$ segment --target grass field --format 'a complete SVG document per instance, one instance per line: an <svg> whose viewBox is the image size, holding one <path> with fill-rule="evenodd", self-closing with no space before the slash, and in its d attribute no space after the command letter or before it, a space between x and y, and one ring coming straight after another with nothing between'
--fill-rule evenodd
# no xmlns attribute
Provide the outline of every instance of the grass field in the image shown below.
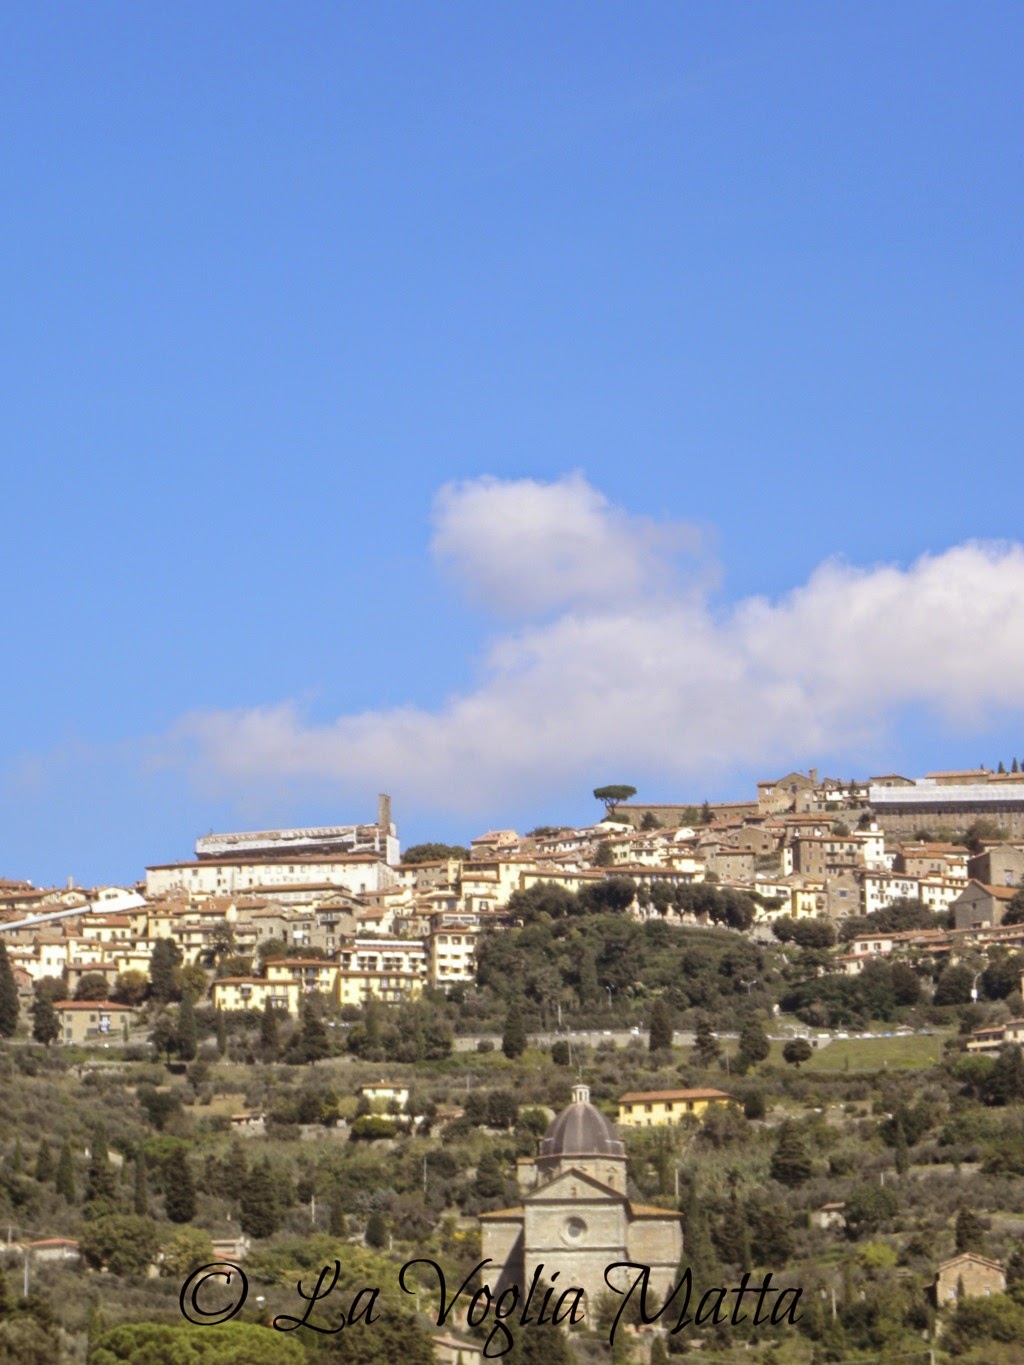
<svg viewBox="0 0 1024 1365"><path fill-rule="evenodd" d="M945 1040L950 1034L937 1032L929 1036L916 1035L837 1040L819 1047L805 1065L808 1070L823 1071L876 1071L886 1069L921 1069L934 1065L942 1059ZM782 1061L782 1044L773 1044L773 1062L778 1047L778 1061Z"/></svg>

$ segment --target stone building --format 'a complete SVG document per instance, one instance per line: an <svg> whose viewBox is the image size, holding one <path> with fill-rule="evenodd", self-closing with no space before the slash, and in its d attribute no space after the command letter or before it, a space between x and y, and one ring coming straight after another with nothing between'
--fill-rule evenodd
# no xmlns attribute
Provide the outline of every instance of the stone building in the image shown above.
<svg viewBox="0 0 1024 1365"><path fill-rule="evenodd" d="M522 1205L481 1215L483 1256L501 1268L500 1285L519 1284L524 1295L537 1271L545 1282L557 1271L556 1289L581 1288L587 1300L610 1291L604 1275L609 1265L627 1261L650 1267L650 1287L662 1298L675 1283L683 1246L679 1213L632 1203L626 1195L626 1151L611 1122L589 1102L589 1088L582 1084L574 1087L572 1102L551 1122L534 1162L520 1163L519 1179L524 1195ZM619 1272L617 1282L623 1287L635 1278L635 1273Z"/></svg>
<svg viewBox="0 0 1024 1365"><path fill-rule="evenodd" d="M1006 887L1018 887L1024 884L1024 850L1021 846L1009 844L986 845L983 852L971 858L968 864L968 875L983 884Z"/></svg>
<svg viewBox="0 0 1024 1365"><path fill-rule="evenodd" d="M952 902L951 909L953 913L955 926L957 930L996 926L1001 924L1009 903L1015 893L1014 888L985 885L972 880L967 883L965 890Z"/></svg>
<svg viewBox="0 0 1024 1365"><path fill-rule="evenodd" d="M1005 1274L1000 1264L973 1253L962 1253L938 1265L932 1288L935 1304L940 1308L955 1304L960 1296L967 1298L1003 1293L1006 1287Z"/></svg>

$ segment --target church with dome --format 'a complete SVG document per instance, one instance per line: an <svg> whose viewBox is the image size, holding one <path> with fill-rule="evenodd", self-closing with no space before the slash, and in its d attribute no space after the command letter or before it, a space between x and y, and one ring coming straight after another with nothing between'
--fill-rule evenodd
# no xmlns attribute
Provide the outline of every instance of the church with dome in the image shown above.
<svg viewBox="0 0 1024 1365"><path fill-rule="evenodd" d="M520 1206L481 1214L482 1255L503 1268L500 1285L518 1284L525 1293L538 1266L543 1280L550 1281L554 1271L559 1272L557 1288L580 1287L589 1299L609 1291L604 1272L609 1265L626 1261L650 1267L650 1288L662 1296L676 1284L682 1251L681 1215L669 1210L631 1203L626 1192L627 1163L625 1149L612 1123L590 1102L587 1085L574 1086L571 1103L551 1122L535 1159L519 1163L519 1184L524 1197ZM619 1281L624 1285L635 1277L620 1272Z"/></svg>

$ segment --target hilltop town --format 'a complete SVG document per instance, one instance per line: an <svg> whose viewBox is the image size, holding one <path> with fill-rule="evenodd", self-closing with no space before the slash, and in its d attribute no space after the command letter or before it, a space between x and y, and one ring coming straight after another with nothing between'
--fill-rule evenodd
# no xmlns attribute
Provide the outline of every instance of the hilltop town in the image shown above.
<svg viewBox="0 0 1024 1365"><path fill-rule="evenodd" d="M197 839L193 860L148 866L137 886L89 890L0 882L0 933L25 1003L42 980L65 979L68 999L58 1003L63 1040L109 1031L112 1015L84 1022L70 1006L83 995L131 1009L144 998L154 951L161 941L173 943L177 962L192 969L192 993L227 1011L272 1007L296 1018L302 998L314 991L338 1008L374 999L391 1003L476 982L480 935L522 923L523 893L555 887L572 895L633 892L621 908L635 918L694 925L721 922L757 938L773 927L820 919L838 928L911 901L932 913L906 929L886 933L870 922L843 937L822 970L857 975L879 955L923 956L940 966L996 947L1024 947L1024 924L1007 911L1024 877L1024 773L1015 770L935 772L915 781L892 773L850 783L797 772L758 784L756 801L692 805L609 801L603 819L590 826L487 831L472 837L466 848L425 845L401 855L388 797L382 795L375 824L210 835ZM714 902L681 891L690 886L733 892L731 918Z"/></svg>
<svg viewBox="0 0 1024 1365"><path fill-rule="evenodd" d="M843 781L800 771L760 783L748 802L644 803L628 784L597 788L593 825L487 830L458 845L401 847L389 797L380 795L373 823L203 835L188 860L150 865L136 884L88 889L0 882L0 1065L6 1068L0 1195L0 1361L168 1359L205 1328L183 1322L175 1295L199 1265L243 1265L256 1293L224 1335L226 1360L479 1361L504 1331L460 1308L437 1319L420 1273L415 1311L393 1284L404 1262L426 1257L472 1291L541 1282L556 1264L583 1317L517 1327L506 1343L512 1361L715 1359L798 1365L921 1348L943 1359L1011 1361L1024 1326L1024 774L1014 758L996 768ZM743 1322L673 1313L648 1321L690 1266L695 1298L751 1275L802 1288L804 1313ZM294 1286L335 1262L350 1301L360 1283L383 1285L384 1322L331 1336L272 1327L297 1311ZM603 1273L614 1260L648 1267L648 1308Z"/></svg>

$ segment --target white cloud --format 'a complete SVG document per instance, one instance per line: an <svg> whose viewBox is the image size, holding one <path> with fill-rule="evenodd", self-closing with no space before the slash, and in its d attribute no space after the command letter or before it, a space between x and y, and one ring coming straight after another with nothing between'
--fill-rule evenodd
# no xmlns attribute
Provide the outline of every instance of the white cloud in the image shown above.
<svg viewBox="0 0 1024 1365"><path fill-rule="evenodd" d="M169 739L174 761L226 784L327 781L354 792L389 789L401 801L457 811L500 807L544 788L557 789L623 772L669 787L738 766L807 760L883 735L895 712L908 705L926 706L958 730L981 724L994 710L1024 708L1024 547L968 543L911 564L858 569L830 561L782 599L751 598L714 613L699 590L675 577L674 556L697 545L691 529L627 515L576 474L555 484L487 479L442 489L435 511L434 551L481 600L502 614L558 613L500 636L486 655L479 685L434 712L411 706L343 716L328 724L311 722L291 701L252 710L198 712L182 718Z"/></svg>
<svg viewBox="0 0 1024 1365"><path fill-rule="evenodd" d="M695 527L629 514L611 504L577 472L551 484L528 479L504 481L488 477L444 486L435 498L432 551L439 562L453 573L468 596L498 615L524 618L571 606L592 607L666 591L675 580L674 560L682 551L693 555L702 548L702 535Z"/></svg>

